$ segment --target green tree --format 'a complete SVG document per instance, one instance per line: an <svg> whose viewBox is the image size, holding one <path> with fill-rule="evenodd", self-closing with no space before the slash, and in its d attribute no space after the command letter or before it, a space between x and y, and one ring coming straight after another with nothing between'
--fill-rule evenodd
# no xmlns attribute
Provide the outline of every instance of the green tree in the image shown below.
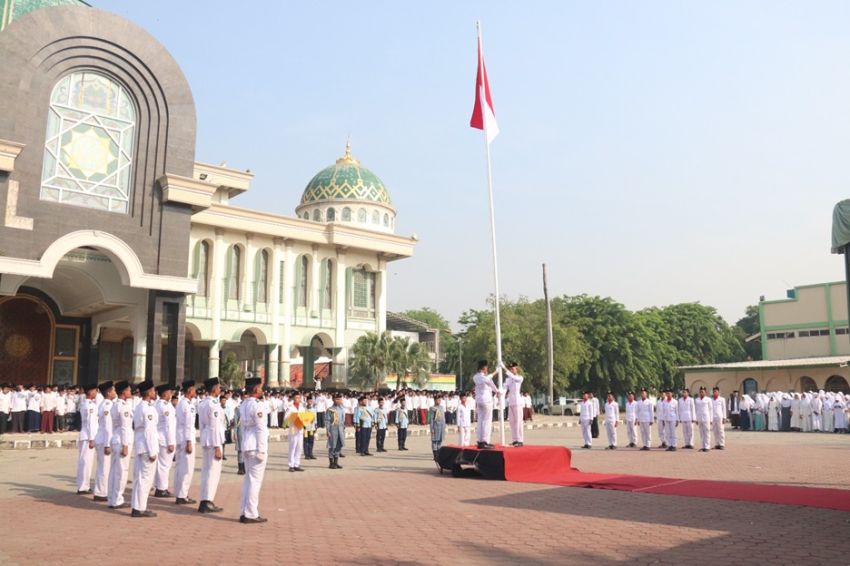
<svg viewBox="0 0 850 566"><path fill-rule="evenodd" d="M436 370L442 373L457 373L458 369L458 345L457 338L452 332L449 322L437 311L429 307L421 307L423 308L407 310L400 313L404 316L425 323L430 327L439 330L439 345L441 354L443 359L439 361Z"/></svg>
<svg viewBox="0 0 850 566"><path fill-rule="evenodd" d="M244 382L244 373L238 363L236 354L233 352L229 352L220 367L219 375L222 381L230 388L237 387L241 387Z"/></svg>
<svg viewBox="0 0 850 566"><path fill-rule="evenodd" d="M419 342L410 342L409 338L394 337L391 346L392 352L390 368L396 375L396 389L401 388L403 378L408 375L417 386L422 387L430 380L430 374L431 362L430 355L426 348Z"/></svg>
<svg viewBox="0 0 850 566"><path fill-rule="evenodd" d="M737 338L744 350L747 357L753 360L762 360L762 347L760 339L747 342L748 337L761 333L759 309L758 305L752 305L747 307L744 317L738 320L733 328Z"/></svg>
<svg viewBox="0 0 850 566"><path fill-rule="evenodd" d="M388 331L378 334L371 331L359 337L351 349L349 371L349 384L356 388L377 390L391 368L393 355L392 337Z"/></svg>

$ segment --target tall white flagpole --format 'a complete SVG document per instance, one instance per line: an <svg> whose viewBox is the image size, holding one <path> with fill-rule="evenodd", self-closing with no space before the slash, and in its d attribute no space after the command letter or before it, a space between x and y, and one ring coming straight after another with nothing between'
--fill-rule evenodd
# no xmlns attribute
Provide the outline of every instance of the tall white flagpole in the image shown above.
<svg viewBox="0 0 850 566"><path fill-rule="evenodd" d="M483 119L487 174L491 232L491 243L493 259L493 271L495 295L495 320L496 348L499 395L497 399L499 419L500 437L500 445L505 445L504 409L503 402L504 398L503 385L501 328L500 313L500 293L497 254L496 226L495 219L490 143L487 128L488 120ZM482 78L482 83L479 89L479 96L482 112L486 112L485 108L487 103L484 90L483 46L480 21L476 21L480 57L479 58L479 73Z"/></svg>

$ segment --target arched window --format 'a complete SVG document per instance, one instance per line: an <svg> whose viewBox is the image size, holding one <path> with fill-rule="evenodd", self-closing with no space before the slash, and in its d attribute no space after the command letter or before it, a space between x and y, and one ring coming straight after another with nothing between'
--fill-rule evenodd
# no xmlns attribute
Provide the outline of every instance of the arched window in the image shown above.
<svg viewBox="0 0 850 566"><path fill-rule="evenodd" d="M65 77L55 85L50 98L40 194L41 200L62 203L116 213L128 214L132 191L131 180L136 120L135 104L126 89L108 77L94 72L79 71Z"/></svg>
<svg viewBox="0 0 850 566"><path fill-rule="evenodd" d="M241 248L235 245L230 248L228 254L227 277L227 298L231 300L241 300L241 292L240 290L242 278L241 268Z"/></svg>
<svg viewBox="0 0 850 566"><path fill-rule="evenodd" d="M811 377L807 376L802 376L799 380L799 390L804 393L807 392L818 391L818 387L815 381Z"/></svg>
<svg viewBox="0 0 850 566"><path fill-rule="evenodd" d="M378 225L380 225L380 213L377 211L373 211L372 214L372 223Z"/></svg>
<svg viewBox="0 0 850 566"><path fill-rule="evenodd" d="M322 213L320 209L315 209L313 212L313 220L318 222L322 221Z"/></svg>
<svg viewBox="0 0 850 566"><path fill-rule="evenodd" d="M208 293L209 279L209 242L203 240L197 243L197 259L195 277L198 281L198 296L206 297Z"/></svg>
<svg viewBox="0 0 850 566"><path fill-rule="evenodd" d="M321 306L325 309L333 309L333 263L331 259L327 259L322 262L322 269Z"/></svg>
<svg viewBox="0 0 850 566"><path fill-rule="evenodd" d="M830 392L847 394L850 393L850 387L847 381L843 376L837 375L832 375L827 380L825 384L825 390Z"/></svg>
<svg viewBox="0 0 850 566"><path fill-rule="evenodd" d="M352 218L352 212L350 208L348 207L344 207L342 211L342 221L345 222L350 222Z"/></svg>
<svg viewBox="0 0 850 566"><path fill-rule="evenodd" d="M327 221L330 222L334 222L336 218L336 213L335 209L332 207L327 210Z"/></svg>
<svg viewBox="0 0 850 566"><path fill-rule="evenodd" d="M750 395L758 393L758 382L752 378L748 378L743 381L742 389L744 394L748 394Z"/></svg>
<svg viewBox="0 0 850 566"><path fill-rule="evenodd" d="M260 303L264 303L268 302L268 279L269 257L268 250L263 249L258 253L257 280L256 300Z"/></svg>
<svg viewBox="0 0 850 566"><path fill-rule="evenodd" d="M386 212L383 216L383 226L385 227L389 227L389 217L387 213Z"/></svg>
<svg viewBox="0 0 850 566"><path fill-rule="evenodd" d="M309 220L310 218L309 212L304 212L303 217L305 220Z"/></svg>
<svg viewBox="0 0 850 566"><path fill-rule="evenodd" d="M365 208L360 208L358 211L358 216L357 218L358 222L362 223L366 223L368 221L367 212Z"/></svg>
<svg viewBox="0 0 850 566"><path fill-rule="evenodd" d="M350 315L354 317L365 318L374 318L375 312L375 273L362 269L352 269L351 274L351 284L350 289L351 293L349 297Z"/></svg>
<svg viewBox="0 0 850 566"><path fill-rule="evenodd" d="M309 261L307 256L303 255L300 259L297 265L299 270L297 281L296 300L296 307L307 307L308 291Z"/></svg>

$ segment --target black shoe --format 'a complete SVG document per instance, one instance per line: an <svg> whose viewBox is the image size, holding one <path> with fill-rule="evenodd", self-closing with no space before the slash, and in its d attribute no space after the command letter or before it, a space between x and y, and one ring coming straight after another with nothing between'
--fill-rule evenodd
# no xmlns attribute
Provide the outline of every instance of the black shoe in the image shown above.
<svg viewBox="0 0 850 566"><path fill-rule="evenodd" d="M245 475L245 467L244 463L239 463L238 466L237 475Z"/></svg>
<svg viewBox="0 0 850 566"><path fill-rule="evenodd" d="M341 458L345 458L345 455L341 453L338 457Z"/></svg>
<svg viewBox="0 0 850 566"><path fill-rule="evenodd" d="M338 460L338 456L334 458L334 463L335 469L342 469L343 467L339 464Z"/></svg>
<svg viewBox="0 0 850 566"><path fill-rule="evenodd" d="M156 489L153 495L154 497L158 498L162 498L173 497L173 494L166 489L167 490L164 490Z"/></svg>
<svg viewBox="0 0 850 566"><path fill-rule="evenodd" d="M722 448L720 446L720 445L714 445L716 446L713 448L718 449Z"/></svg>
<svg viewBox="0 0 850 566"><path fill-rule="evenodd" d="M709 450L705 448L702 448L698 451L703 452L708 452Z"/></svg>
<svg viewBox="0 0 850 566"><path fill-rule="evenodd" d="M77 495L85 495L92 494L92 490L90 489L88 490L79 490L77 491Z"/></svg>
<svg viewBox="0 0 850 566"><path fill-rule="evenodd" d="M201 513L210 513L221 512L223 508L215 506L213 502L209 501L201 501L198 510Z"/></svg>
<svg viewBox="0 0 850 566"><path fill-rule="evenodd" d="M582 446L583 449L591 449L591 445L587 445L587 444Z"/></svg>
<svg viewBox="0 0 850 566"><path fill-rule="evenodd" d="M297 467L293 468L293 471L298 472L304 472L305 470L299 466L300 467Z"/></svg>
<svg viewBox="0 0 850 566"><path fill-rule="evenodd" d="M677 448L673 446L671 446L667 448L666 451L677 451Z"/></svg>
<svg viewBox="0 0 850 566"><path fill-rule="evenodd" d="M399 450L406 451L410 450L405 447L404 447Z"/></svg>
<svg viewBox="0 0 850 566"><path fill-rule="evenodd" d="M686 449L691 449L695 448L691 445L687 445L683 447Z"/></svg>
<svg viewBox="0 0 850 566"><path fill-rule="evenodd" d="M336 469L335 460L334 458L329 458L329 469Z"/></svg>
<svg viewBox="0 0 850 566"><path fill-rule="evenodd" d="M193 504L197 502L193 499L188 497L184 498L181 498L177 497L175 503L178 505Z"/></svg>
<svg viewBox="0 0 850 566"><path fill-rule="evenodd" d="M94 496L93 499L93 501L98 502L104 502L108 501L108 498L103 496Z"/></svg>
<svg viewBox="0 0 850 566"><path fill-rule="evenodd" d="M667 448L668 446L666 443L662 443L660 446L660 448Z"/></svg>
<svg viewBox="0 0 850 566"><path fill-rule="evenodd" d="M131 517L156 517L156 513L153 512L149 510L143 511L139 511L135 509L134 508L131 512Z"/></svg>
<svg viewBox="0 0 850 566"><path fill-rule="evenodd" d="M289 467L288 470L290 472L294 472L295 470L295 468L293 467Z"/></svg>
<svg viewBox="0 0 850 566"><path fill-rule="evenodd" d="M516 447L523 447L524 445L524 443L522 442L517 442L513 445Z"/></svg>
<svg viewBox="0 0 850 566"><path fill-rule="evenodd" d="M721 450L725 450L725 446L717 446L716 449Z"/></svg>
<svg viewBox="0 0 850 566"><path fill-rule="evenodd" d="M645 446L639 449L642 451L649 451L650 449L649 447Z"/></svg>
<svg viewBox="0 0 850 566"><path fill-rule="evenodd" d="M126 502L124 502L119 505L113 506L109 506L110 509L121 509L130 507L130 504Z"/></svg>
<svg viewBox="0 0 850 566"><path fill-rule="evenodd" d="M265 523L269 519L261 517L253 518L248 518L243 515L239 518L240 523L246 524L250 524Z"/></svg>
<svg viewBox="0 0 850 566"><path fill-rule="evenodd" d="M360 454L363 456L372 456L375 455L367 451Z"/></svg>

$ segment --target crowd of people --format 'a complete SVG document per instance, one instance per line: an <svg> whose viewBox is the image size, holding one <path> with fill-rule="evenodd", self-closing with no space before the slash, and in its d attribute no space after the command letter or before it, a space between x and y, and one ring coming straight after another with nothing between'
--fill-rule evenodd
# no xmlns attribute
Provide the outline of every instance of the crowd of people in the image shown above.
<svg viewBox="0 0 850 566"><path fill-rule="evenodd" d="M826 392L821 390L817 392L771 392L740 395L738 391L734 391L730 397L728 406L732 427L746 431L785 431L843 433L848 432L848 424L850 420L850 395L839 392Z"/></svg>

